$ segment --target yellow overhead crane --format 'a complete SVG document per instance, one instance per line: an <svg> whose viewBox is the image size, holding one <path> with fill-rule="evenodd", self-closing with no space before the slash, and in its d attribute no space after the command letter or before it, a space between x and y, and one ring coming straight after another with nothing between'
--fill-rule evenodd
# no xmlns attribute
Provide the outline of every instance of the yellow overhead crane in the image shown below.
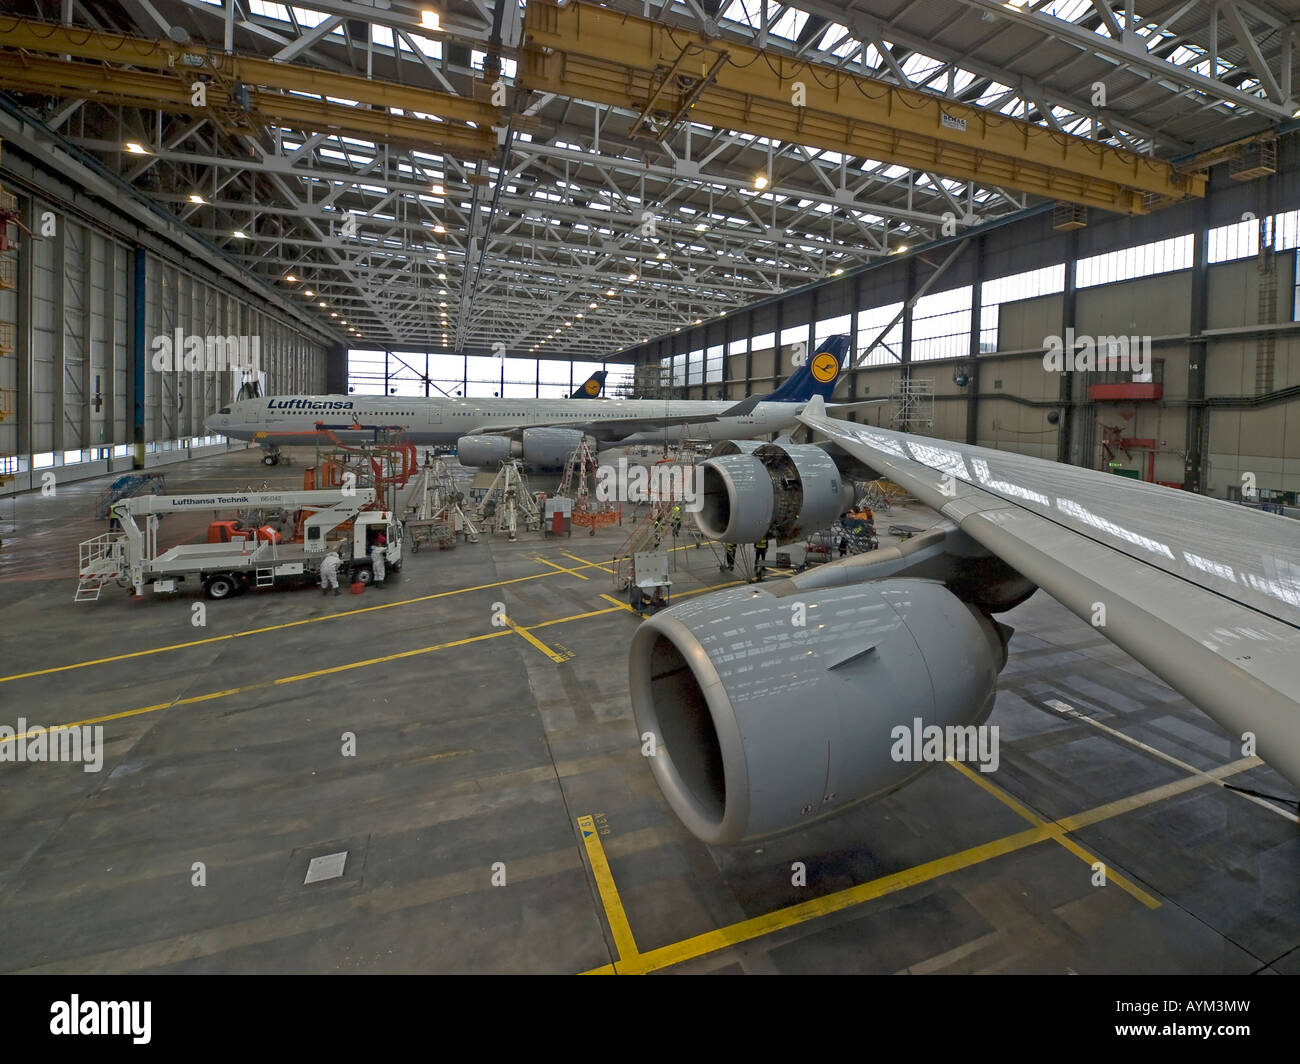
<svg viewBox="0 0 1300 1064"><path fill-rule="evenodd" d="M88 28L0 16L0 88L207 115L232 132L251 132L264 123L292 125L296 129L317 132L337 132L391 144L452 152L462 158L489 158L497 155L497 138L491 127L500 121L500 111L478 100L290 63L224 53L198 45L126 36ZM195 106L192 85L201 75L208 76L205 106ZM359 106L330 102L326 97L357 101ZM31 53L73 57L87 62L75 62Z"/></svg>
<svg viewBox="0 0 1300 1064"><path fill-rule="evenodd" d="M762 51L576 0L530 0L526 11L524 44L519 53L519 81L524 88L617 106L640 113L638 134L655 134L685 120L999 186L1049 198L1126 214L1143 214L1151 207L1205 194L1206 174L1182 172L1169 163L990 111L831 67Z"/></svg>

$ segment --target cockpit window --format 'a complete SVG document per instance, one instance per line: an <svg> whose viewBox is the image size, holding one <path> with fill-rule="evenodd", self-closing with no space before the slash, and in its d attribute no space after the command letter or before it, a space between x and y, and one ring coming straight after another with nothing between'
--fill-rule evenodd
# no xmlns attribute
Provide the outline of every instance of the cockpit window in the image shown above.
<svg viewBox="0 0 1300 1064"><path fill-rule="evenodd" d="M219 414L223 415L227 415L231 413L231 408L227 406L220 409Z"/></svg>

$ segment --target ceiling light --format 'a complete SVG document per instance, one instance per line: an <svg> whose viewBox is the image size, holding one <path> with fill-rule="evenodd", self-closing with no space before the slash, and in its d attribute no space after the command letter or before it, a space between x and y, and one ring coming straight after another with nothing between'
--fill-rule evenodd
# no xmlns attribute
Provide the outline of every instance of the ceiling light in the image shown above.
<svg viewBox="0 0 1300 1064"><path fill-rule="evenodd" d="M612 297L616 295L616 291L612 288L608 288L605 292L605 296Z"/></svg>
<svg viewBox="0 0 1300 1064"><path fill-rule="evenodd" d="M436 258L439 260L446 260L446 255L442 252L438 252Z"/></svg>
<svg viewBox="0 0 1300 1064"><path fill-rule="evenodd" d="M327 306L326 302L321 300L318 304L319 307L324 308Z"/></svg>
<svg viewBox="0 0 1300 1064"><path fill-rule="evenodd" d="M840 276L843 272L843 268L837 268L832 272L832 276Z"/></svg>
<svg viewBox="0 0 1300 1064"><path fill-rule="evenodd" d="M896 254L905 253L908 249L908 245L904 244L896 248L893 253Z"/></svg>
<svg viewBox="0 0 1300 1064"><path fill-rule="evenodd" d="M125 149L128 153L135 155L148 155L150 153L144 146L137 142L126 142Z"/></svg>
<svg viewBox="0 0 1300 1064"><path fill-rule="evenodd" d="M348 322L344 319L340 319L340 323L344 325L348 325Z"/></svg>
<svg viewBox="0 0 1300 1064"><path fill-rule="evenodd" d="M701 319L696 318L694 322L695 325L699 325L702 324L702 319Z"/></svg>
<svg viewBox="0 0 1300 1064"><path fill-rule="evenodd" d="M662 260L667 259L667 253L661 250L657 255L657 259Z"/></svg>
<svg viewBox="0 0 1300 1064"><path fill-rule="evenodd" d="M767 176L761 173L755 176L754 183L755 188L761 190L767 187L769 182Z"/></svg>
<svg viewBox="0 0 1300 1064"><path fill-rule="evenodd" d="M330 316L333 318L337 318L339 313L335 312L330 312Z"/></svg>
<svg viewBox="0 0 1300 1064"><path fill-rule="evenodd" d="M298 279L292 274L288 274L285 278L286 282L294 283Z"/></svg>
<svg viewBox="0 0 1300 1064"><path fill-rule="evenodd" d="M429 9L425 9L420 11L420 28L426 30L437 32L442 32L439 14L435 11Z"/></svg>
<svg viewBox="0 0 1300 1064"><path fill-rule="evenodd" d="M445 281L447 276L444 272L437 275L439 280Z"/></svg>
<svg viewBox="0 0 1300 1064"><path fill-rule="evenodd" d="M581 319L585 317L585 315L583 312L579 312L576 316L577 318Z"/></svg>
<svg viewBox="0 0 1300 1064"><path fill-rule="evenodd" d="M304 295L309 298L314 295L313 291L309 289L304 291Z"/></svg>
<svg viewBox="0 0 1300 1064"><path fill-rule="evenodd" d="M573 324L572 323L571 321L565 321L564 323L564 327L569 327Z"/></svg>
<svg viewBox="0 0 1300 1064"><path fill-rule="evenodd" d="M241 230L235 229L232 233L232 237L240 239L247 239L246 234Z"/></svg>
<svg viewBox="0 0 1300 1064"><path fill-rule="evenodd" d="M593 301L593 302L589 303L589 309L596 309L598 305L597 303Z"/></svg>
<svg viewBox="0 0 1300 1064"><path fill-rule="evenodd" d="M708 227L706 223L700 222L695 227L696 231L702 232L707 231Z"/></svg>
<svg viewBox="0 0 1300 1064"><path fill-rule="evenodd" d="M440 234L444 234L446 231L445 227L441 224L434 224L433 228L435 233Z"/></svg>
<svg viewBox="0 0 1300 1064"><path fill-rule="evenodd" d="M201 204L205 203L204 197L197 193L192 193L188 195L189 202L196 204Z"/></svg>
<svg viewBox="0 0 1300 1064"><path fill-rule="evenodd" d="M629 282L635 282L637 279L637 273L633 271L628 273L626 280Z"/></svg>

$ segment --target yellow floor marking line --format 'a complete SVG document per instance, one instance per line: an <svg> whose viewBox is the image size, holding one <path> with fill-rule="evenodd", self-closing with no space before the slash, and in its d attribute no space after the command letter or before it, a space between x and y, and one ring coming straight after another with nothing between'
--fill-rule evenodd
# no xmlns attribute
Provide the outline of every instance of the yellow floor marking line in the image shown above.
<svg viewBox="0 0 1300 1064"><path fill-rule="evenodd" d="M310 672L261 681L234 688L181 698L166 702L63 724L52 725L45 731L54 731L117 720L222 698L338 673L488 640L513 634L507 627L494 632L350 663ZM39 732L29 731L12 737L0 736L0 743L11 742L21 738L29 738Z"/></svg>
<svg viewBox="0 0 1300 1064"><path fill-rule="evenodd" d="M597 568L611 574L615 571L610 567L602 563L590 562L562 549L560 553L571 560L580 562L587 566Z"/></svg>
<svg viewBox="0 0 1300 1064"><path fill-rule="evenodd" d="M818 898L643 953L630 964L617 963L618 973L639 974L659 970L845 909L1055 838L1059 832L1076 830L1208 784L1263 763L1259 758L1246 758L1210 771L1210 780L1194 776L1127 797L1060 820L1053 824L1044 824L883 877Z"/></svg>
<svg viewBox="0 0 1300 1064"><path fill-rule="evenodd" d="M1057 699L1049 699L1043 704L1064 715L1087 724L1176 766L1189 774L1208 775L1194 766L1086 715L1068 704ZM1296 823L1300 823L1300 817L1259 796L1226 787L1222 780L1212 778L1213 782L1234 794Z"/></svg>
<svg viewBox="0 0 1300 1064"><path fill-rule="evenodd" d="M540 556L534 556L533 560L541 564L550 566L554 569L563 572L576 576L585 581L590 578L574 569L563 567Z"/></svg>
<svg viewBox="0 0 1300 1064"><path fill-rule="evenodd" d="M602 593L600 597L614 604L618 610L635 613L629 603L621 602L608 594Z"/></svg>
<svg viewBox="0 0 1300 1064"><path fill-rule="evenodd" d="M583 974L617 973L624 970L623 964L634 963L639 955L631 929L608 864L594 819L591 814L577 817L577 822L618 955L618 961Z"/></svg>
<svg viewBox="0 0 1300 1064"><path fill-rule="evenodd" d="M528 629L520 626L503 614L500 619L511 631L519 635L553 661L558 664L566 662L569 658L557 652L532 634Z"/></svg>
<svg viewBox="0 0 1300 1064"><path fill-rule="evenodd" d="M1006 792L963 763L949 759L948 764L1034 826L1049 829L1052 838L1064 848L1091 867L1101 860L1067 837L1064 829L1040 817ZM1106 881L1119 887L1150 909L1159 908L1161 904L1157 899L1102 862L1105 866Z"/></svg>
<svg viewBox="0 0 1300 1064"><path fill-rule="evenodd" d="M559 571L580 575L571 570L557 566L557 570L445 591L343 611L318 617L309 617L248 630L191 641L68 664L0 677L0 683L29 678L217 643L312 624L454 596L553 576ZM584 567L604 568L594 563L584 563Z"/></svg>

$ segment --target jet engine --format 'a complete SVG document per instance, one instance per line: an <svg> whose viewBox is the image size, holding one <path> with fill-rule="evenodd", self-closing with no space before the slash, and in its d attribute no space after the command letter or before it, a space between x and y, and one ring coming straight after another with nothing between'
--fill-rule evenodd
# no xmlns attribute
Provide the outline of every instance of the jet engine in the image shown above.
<svg viewBox="0 0 1300 1064"><path fill-rule="evenodd" d="M654 736L654 754L647 761L669 805L693 834L708 844L731 845L797 827L897 789L931 764L901 732L934 734L932 725L971 742L993 706L997 676L1006 659L1005 638L1010 632L933 580L889 579L832 588L772 592L755 586L727 590L660 612L640 625L630 649L630 690L638 734Z"/></svg>
<svg viewBox="0 0 1300 1064"><path fill-rule="evenodd" d="M584 435L581 431L561 428L536 428L523 430L522 440L514 440L503 435L481 434L460 437L457 444L458 459L462 465L472 467L492 467L509 458L522 458L529 467L536 471L550 471L563 469L570 454L580 446Z"/></svg>
<svg viewBox="0 0 1300 1064"><path fill-rule="evenodd" d="M826 528L853 504L853 490L825 450L814 445L764 444L747 453L724 454L704 462L702 508L697 515L697 524L707 538L728 542L754 542L769 536L782 544L800 538L810 532Z"/></svg>

